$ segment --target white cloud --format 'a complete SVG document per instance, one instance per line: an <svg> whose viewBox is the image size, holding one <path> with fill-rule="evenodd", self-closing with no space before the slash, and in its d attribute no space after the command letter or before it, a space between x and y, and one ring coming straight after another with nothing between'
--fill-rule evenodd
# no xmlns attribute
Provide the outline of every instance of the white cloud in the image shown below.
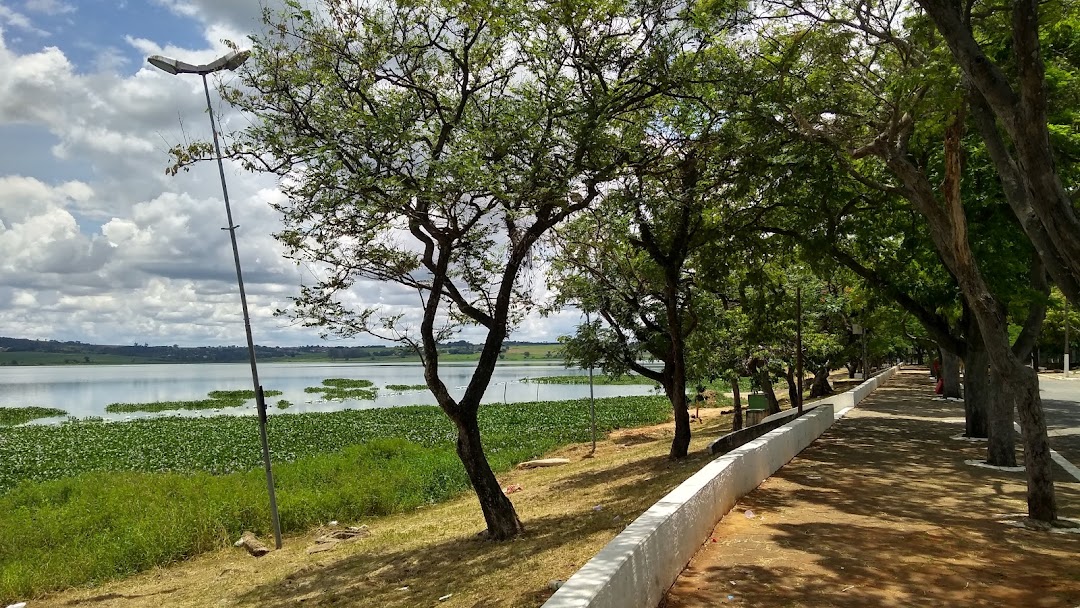
<svg viewBox="0 0 1080 608"><path fill-rule="evenodd" d="M55 161L24 165L24 174L7 174L0 165L0 325L3 334L34 338L110 343L243 344L244 336L232 256L216 165L203 162L174 177L165 176L169 146L210 137L201 79L168 75L144 63L133 67L116 47L133 48L142 55L163 54L198 63L209 61L228 51L220 39L242 40L259 16L258 4L201 0L159 0L176 12L200 19L206 43L191 49L139 36L92 41L98 61L75 61L56 45L23 52L9 46L0 32L0 127L19 125L19 133L38 133L35 149L51 150ZM268 203L283 200L273 177L248 174L233 163L225 162L226 173L256 341L266 344L311 344L318 334L274 313L287 305L302 283L313 284L312 269L289 261L271 234L281 228L280 219ZM363 282L344 297L351 306L378 305L417 316L417 293L396 285ZM529 319L513 339L554 339L550 327L572 326L571 318ZM29 0L21 5L28 12L63 15L67 3ZM211 94L225 132L247 122ZM28 17L0 6L0 24L23 29L35 27ZM0 137L0 147L10 156L16 154L26 142ZM465 339L481 339L479 331L466 331Z"/></svg>
<svg viewBox="0 0 1080 608"><path fill-rule="evenodd" d="M68 3L57 0L27 0L24 4L25 10L53 16L72 13L76 11L76 7Z"/></svg>
<svg viewBox="0 0 1080 608"><path fill-rule="evenodd" d="M35 26L27 16L12 9L0 3L0 26L5 25L30 33L45 37L49 35L49 33Z"/></svg>

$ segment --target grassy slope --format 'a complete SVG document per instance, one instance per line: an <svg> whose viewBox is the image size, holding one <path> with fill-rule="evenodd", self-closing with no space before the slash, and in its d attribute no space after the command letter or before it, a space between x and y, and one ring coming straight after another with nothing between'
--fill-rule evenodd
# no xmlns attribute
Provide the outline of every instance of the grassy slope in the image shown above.
<svg viewBox="0 0 1080 608"><path fill-rule="evenodd" d="M122 423L77 423L53 427L25 427L0 431L0 504L0 605L68 586L100 581L189 557L225 545L246 529L265 534L270 520L253 418L218 417L203 419L170 418ZM467 488L467 480L454 452L452 428L436 407L416 407L271 417L281 522L286 531L298 532L331 519L352 520L365 516L398 512L447 499ZM496 471L508 469L512 464L588 436L586 401L483 407L481 425L490 462ZM598 399L598 421L601 431L666 419L670 407L660 398Z"/></svg>
<svg viewBox="0 0 1080 608"><path fill-rule="evenodd" d="M303 605L402 608L437 605L452 608L539 606L551 595L550 580L567 578L638 515L710 459L704 452L706 443L729 427L731 418L711 409L703 424L695 423L691 457L675 463L665 458L671 441L671 425L618 431L599 442L597 452L590 458L588 443L575 444L547 454L570 458L571 464L561 467L501 473L502 485L519 484L524 489L510 496L527 530L523 536L505 544L479 540L476 535L485 526L474 496L466 492L443 503L384 517L362 519L372 532L371 537L337 546L332 552L307 554L321 530L287 537L283 548L255 562L240 549L225 548L170 567L90 589L75 589L34 603L35 607L67 606L74 602L90 603L107 598L123 608L194 607L213 605L276 607ZM437 598L452 594L441 604Z"/></svg>

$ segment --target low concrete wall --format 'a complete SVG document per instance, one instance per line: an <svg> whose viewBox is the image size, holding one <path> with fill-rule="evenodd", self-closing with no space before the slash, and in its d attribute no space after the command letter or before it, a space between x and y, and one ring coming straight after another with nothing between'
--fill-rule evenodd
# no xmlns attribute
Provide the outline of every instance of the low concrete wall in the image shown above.
<svg viewBox="0 0 1080 608"><path fill-rule="evenodd" d="M833 410L836 400L853 406L899 369L892 368L853 390L816 403L816 408L791 422L712 461L651 507L620 533L576 573L544 604L544 608L654 608L688 562L698 550L717 523L741 497L752 490L816 439L842 414ZM856 390L869 386L857 396Z"/></svg>
<svg viewBox="0 0 1080 608"><path fill-rule="evenodd" d="M833 407L827 404L711 462L651 507L619 534L571 578L544 604L545 608L593 607L608 608L655 607L663 595L715 525L739 498L753 489L824 432L833 422Z"/></svg>
<svg viewBox="0 0 1080 608"><path fill-rule="evenodd" d="M802 415L797 409L789 409L763 419L760 423L748 426L720 437L710 443L707 449L713 455L728 453L736 448L773 430L810 411L818 406L819 402L805 405Z"/></svg>

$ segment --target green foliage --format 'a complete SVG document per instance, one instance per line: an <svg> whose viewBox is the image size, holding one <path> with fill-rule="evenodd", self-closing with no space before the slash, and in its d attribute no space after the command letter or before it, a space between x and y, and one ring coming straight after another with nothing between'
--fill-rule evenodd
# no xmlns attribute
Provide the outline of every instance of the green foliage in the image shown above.
<svg viewBox="0 0 1080 608"><path fill-rule="evenodd" d="M279 409L286 409L292 405L292 403L287 400L282 399L282 400L277 401L276 406Z"/></svg>
<svg viewBox="0 0 1080 608"><path fill-rule="evenodd" d="M12 426L25 423L36 419L67 415L66 411L54 408L50 408L32 406L28 407L0 407L0 426Z"/></svg>

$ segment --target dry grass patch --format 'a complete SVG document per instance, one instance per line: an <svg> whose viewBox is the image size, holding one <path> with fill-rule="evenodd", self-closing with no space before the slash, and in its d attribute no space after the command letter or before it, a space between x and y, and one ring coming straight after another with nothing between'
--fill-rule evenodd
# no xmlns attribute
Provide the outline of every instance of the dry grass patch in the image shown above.
<svg viewBox="0 0 1080 608"><path fill-rule="evenodd" d="M330 551L308 554L321 530L286 538L284 548L256 560L239 549L222 550L96 588L71 590L33 602L35 606L106 605L124 608L174 606L311 606L375 606L393 608L433 605L467 608L537 606L553 593L549 581L567 578L636 517L709 460L704 451L707 443L730 428L730 416L716 409L702 410L703 422L695 422L690 458L675 463L666 458L674 428L670 424L617 431L597 444L597 453L590 455L591 444L572 444L547 455L571 459L567 466L511 472L499 476L503 486L521 485L512 498L527 530L520 538L501 544L480 539L484 521L472 493L409 513L340 524L367 524L371 536L341 544Z"/></svg>

